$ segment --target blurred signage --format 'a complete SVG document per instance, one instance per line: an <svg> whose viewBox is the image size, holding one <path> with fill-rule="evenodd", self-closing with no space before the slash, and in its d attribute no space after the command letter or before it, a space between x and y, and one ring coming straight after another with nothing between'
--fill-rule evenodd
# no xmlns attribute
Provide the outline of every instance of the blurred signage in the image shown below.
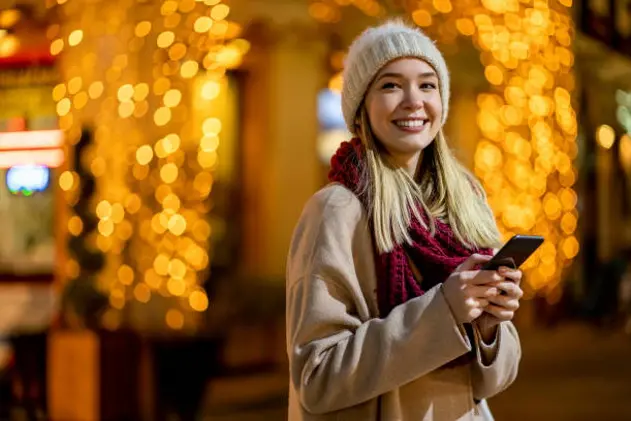
<svg viewBox="0 0 631 421"><path fill-rule="evenodd" d="M43 130L39 131L21 131L0 133L0 150L29 149L43 149L58 148L63 145L63 134L61 130Z"/></svg>
<svg viewBox="0 0 631 421"><path fill-rule="evenodd" d="M33 165L39 165L54 168L61 166L64 160L64 154L61 148L63 145L63 133L59 130L43 130L39 131L10 132L0 133L0 168L9 168L14 166Z"/></svg>
<svg viewBox="0 0 631 421"><path fill-rule="evenodd" d="M50 178L50 169L45 166L28 165L26 166L14 166L7 170L6 175L6 184L9 191L13 194L20 194L25 196L29 196L37 192L42 192L49 186Z"/></svg>
<svg viewBox="0 0 631 421"><path fill-rule="evenodd" d="M61 166L64 161L64 155L62 149L54 149L52 150L13 151L0 151L0 168L4 169L23 165L42 165L51 168L56 168Z"/></svg>

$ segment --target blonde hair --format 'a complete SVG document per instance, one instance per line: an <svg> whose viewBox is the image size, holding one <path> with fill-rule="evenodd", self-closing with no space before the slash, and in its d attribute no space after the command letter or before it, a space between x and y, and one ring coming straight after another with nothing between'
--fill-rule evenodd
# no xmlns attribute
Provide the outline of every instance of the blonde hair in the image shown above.
<svg viewBox="0 0 631 421"><path fill-rule="evenodd" d="M438 218L449 224L457 239L467 247L497 247L500 242L500 237L493 214L486 200L486 195L481 185L471 173L458 161L449 147L441 129L432 143L422 151L416 176L412 177L404 168L393 166L383 145L378 141L371 128L366 107L362 104L358 117L358 135L366 149L366 163L362 179L360 194L365 194L372 221L376 246L380 253L389 252L396 246L404 243L411 244L412 240L408 232L413 214L434 236L435 230L435 219ZM429 226L426 225L419 211L419 205L429 218Z"/></svg>

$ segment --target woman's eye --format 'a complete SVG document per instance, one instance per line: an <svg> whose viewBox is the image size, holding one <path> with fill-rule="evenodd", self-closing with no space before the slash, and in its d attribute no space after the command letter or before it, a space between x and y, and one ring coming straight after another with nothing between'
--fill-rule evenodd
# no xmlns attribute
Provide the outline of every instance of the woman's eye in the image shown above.
<svg viewBox="0 0 631 421"><path fill-rule="evenodd" d="M397 85L393 82L387 82L382 85L382 89L394 89Z"/></svg>
<svg viewBox="0 0 631 421"><path fill-rule="evenodd" d="M424 83L420 85L420 88L424 90L436 89L436 85L432 83Z"/></svg>

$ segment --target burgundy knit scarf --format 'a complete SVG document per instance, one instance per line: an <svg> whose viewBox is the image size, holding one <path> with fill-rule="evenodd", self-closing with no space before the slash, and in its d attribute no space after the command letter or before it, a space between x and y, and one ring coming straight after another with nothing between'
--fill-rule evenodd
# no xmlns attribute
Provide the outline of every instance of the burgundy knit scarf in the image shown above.
<svg viewBox="0 0 631 421"><path fill-rule="evenodd" d="M377 292L381 317L385 317L394 307L422 294L432 287L445 281L456 268L473 253L492 254L492 249L469 249L458 241L449 225L436 220L436 230L433 236L423 227L418 219L413 216L409 232L414 244L397 246L390 252L375 256L378 285ZM364 150L359 139L355 138L348 142L343 142L331 160L331 169L328 176L330 181L340 183L357 194L359 199L366 207L366 198L360 192L360 180L362 171ZM416 281L405 253L413 260L423 277L422 285Z"/></svg>

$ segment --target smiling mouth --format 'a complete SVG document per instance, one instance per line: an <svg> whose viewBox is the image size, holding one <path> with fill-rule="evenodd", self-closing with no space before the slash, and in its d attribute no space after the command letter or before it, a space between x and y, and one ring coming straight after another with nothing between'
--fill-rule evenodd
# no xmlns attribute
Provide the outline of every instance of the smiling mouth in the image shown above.
<svg viewBox="0 0 631 421"><path fill-rule="evenodd" d="M417 130L422 129L429 124L429 119L402 119L400 120L393 120L393 124L402 129L410 129Z"/></svg>

